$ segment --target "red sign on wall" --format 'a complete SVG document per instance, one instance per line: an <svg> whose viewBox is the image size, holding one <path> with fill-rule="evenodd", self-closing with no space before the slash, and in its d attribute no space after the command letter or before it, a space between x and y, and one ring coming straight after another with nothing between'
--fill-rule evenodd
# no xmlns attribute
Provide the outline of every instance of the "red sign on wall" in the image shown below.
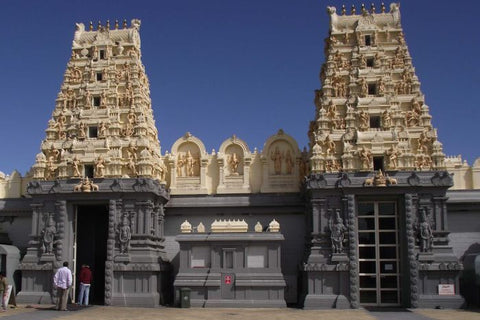
<svg viewBox="0 0 480 320"><path fill-rule="evenodd" d="M225 284L230 285L232 282L232 276L229 275L225 275L224 280Z"/></svg>

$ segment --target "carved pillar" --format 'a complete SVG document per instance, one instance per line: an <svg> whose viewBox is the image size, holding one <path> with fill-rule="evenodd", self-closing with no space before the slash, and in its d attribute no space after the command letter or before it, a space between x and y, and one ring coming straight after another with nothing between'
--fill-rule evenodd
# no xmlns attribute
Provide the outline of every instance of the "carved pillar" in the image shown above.
<svg viewBox="0 0 480 320"><path fill-rule="evenodd" d="M41 221L42 213L44 205L43 203L33 203L31 204L32 210L32 221L31 236L31 240L29 241L29 245L35 245L38 241L38 237L40 233Z"/></svg>
<svg viewBox="0 0 480 320"><path fill-rule="evenodd" d="M225 186L225 184L224 179L225 181L224 174L224 170L225 172L224 165L224 161L223 157L224 155L219 153L218 155L219 157L217 160L219 171L219 182L218 187L220 188L224 188Z"/></svg>
<svg viewBox="0 0 480 320"><path fill-rule="evenodd" d="M55 202L56 213L57 229L57 237L58 241L56 241L56 247L54 251L57 261L64 261L68 258L64 254L64 250L63 250L65 239L67 218L67 214L66 201L64 200L60 200ZM60 267L60 262L59 265Z"/></svg>
<svg viewBox="0 0 480 320"><path fill-rule="evenodd" d="M311 200L312 216L311 220L312 226L312 244L310 254L308 258L308 263L321 262L326 262L328 257L327 256L327 252L329 250L329 246L327 236L324 229L326 225L326 220L325 216L326 212L326 198L318 199Z"/></svg>
<svg viewBox="0 0 480 320"><path fill-rule="evenodd" d="M105 268L105 305L111 305L112 298L113 280L113 269L114 263L113 263L115 252L115 225L117 213L117 208L120 207L121 209L121 200L110 200L109 203L108 233L107 244L107 250Z"/></svg>
<svg viewBox="0 0 480 320"><path fill-rule="evenodd" d="M164 205L162 204L160 204L158 208L159 208L158 215L158 223L159 231L158 236L163 239L164 237L164 215L165 217L164 209Z"/></svg>
<svg viewBox="0 0 480 320"><path fill-rule="evenodd" d="M352 308L359 308L359 285L358 268L357 245L357 226L355 205L355 196L351 194L346 197L347 210L348 228L349 250L349 269L350 291L350 303Z"/></svg>
<svg viewBox="0 0 480 320"><path fill-rule="evenodd" d="M252 159L249 157L244 159L244 163L243 182L243 186L245 189L249 189L250 185L249 178L250 167Z"/></svg>
<svg viewBox="0 0 480 320"><path fill-rule="evenodd" d="M206 187L206 174L208 162L208 159L206 158L201 158L200 161L200 187L201 189L205 189Z"/></svg>
<svg viewBox="0 0 480 320"><path fill-rule="evenodd" d="M414 194L405 194L405 226L407 245L407 255L409 270L408 274L410 287L405 289L410 292L409 298L410 300L410 306L414 308L418 307L418 264L416 259L414 223L415 221Z"/></svg>

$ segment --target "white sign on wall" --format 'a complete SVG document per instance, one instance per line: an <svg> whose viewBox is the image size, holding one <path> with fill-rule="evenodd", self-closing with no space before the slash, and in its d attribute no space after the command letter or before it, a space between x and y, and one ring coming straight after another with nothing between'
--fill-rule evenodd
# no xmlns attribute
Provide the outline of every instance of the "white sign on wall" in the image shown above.
<svg viewBox="0 0 480 320"><path fill-rule="evenodd" d="M453 284L439 284L438 287L438 294L441 295L455 295L455 285Z"/></svg>

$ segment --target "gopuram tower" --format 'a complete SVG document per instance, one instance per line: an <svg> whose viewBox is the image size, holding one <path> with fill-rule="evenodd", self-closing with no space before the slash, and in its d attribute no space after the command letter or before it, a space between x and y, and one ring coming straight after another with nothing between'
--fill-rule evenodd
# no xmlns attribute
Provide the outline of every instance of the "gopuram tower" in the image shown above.
<svg viewBox="0 0 480 320"><path fill-rule="evenodd" d="M315 119L310 124L310 174L306 181L306 191L310 197L309 216L310 239L304 265L306 291L305 308L343 308L364 306L459 307L462 302L458 286L458 274L461 268L448 243L448 236L445 192L452 184L452 178L445 170L445 156L435 130L417 77L401 26L399 4L392 3L388 12L383 2L379 8L352 7L349 15L344 5L338 14L335 7L327 7L330 18L330 29L325 48L326 60L321 69L320 76L322 87L315 92ZM450 292L442 291L443 284Z"/></svg>
<svg viewBox="0 0 480 320"><path fill-rule="evenodd" d="M32 235L27 253L21 264L23 274L22 293L18 296L21 301L38 303L51 301L55 293L51 283L52 275L66 260L75 273L82 264L89 264L95 276L93 294L96 304L155 306L160 303L165 269L163 223L163 205L169 200L164 184L166 169L160 155L160 148L151 105L149 83L141 60L140 21L134 18L128 28L126 20L121 27L117 21L112 27L109 22L103 25L99 22L95 31L91 22L87 31L83 23L77 24L72 47L72 52L48 127L33 169L33 180L26 189L32 198Z"/></svg>

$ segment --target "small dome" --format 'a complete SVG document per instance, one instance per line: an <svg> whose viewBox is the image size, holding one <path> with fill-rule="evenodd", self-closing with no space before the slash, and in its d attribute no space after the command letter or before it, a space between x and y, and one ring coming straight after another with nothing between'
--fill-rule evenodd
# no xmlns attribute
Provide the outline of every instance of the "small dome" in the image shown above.
<svg viewBox="0 0 480 320"><path fill-rule="evenodd" d="M41 152L37 154L36 157L36 162L39 162L46 161L46 157L44 153L42 152Z"/></svg>

